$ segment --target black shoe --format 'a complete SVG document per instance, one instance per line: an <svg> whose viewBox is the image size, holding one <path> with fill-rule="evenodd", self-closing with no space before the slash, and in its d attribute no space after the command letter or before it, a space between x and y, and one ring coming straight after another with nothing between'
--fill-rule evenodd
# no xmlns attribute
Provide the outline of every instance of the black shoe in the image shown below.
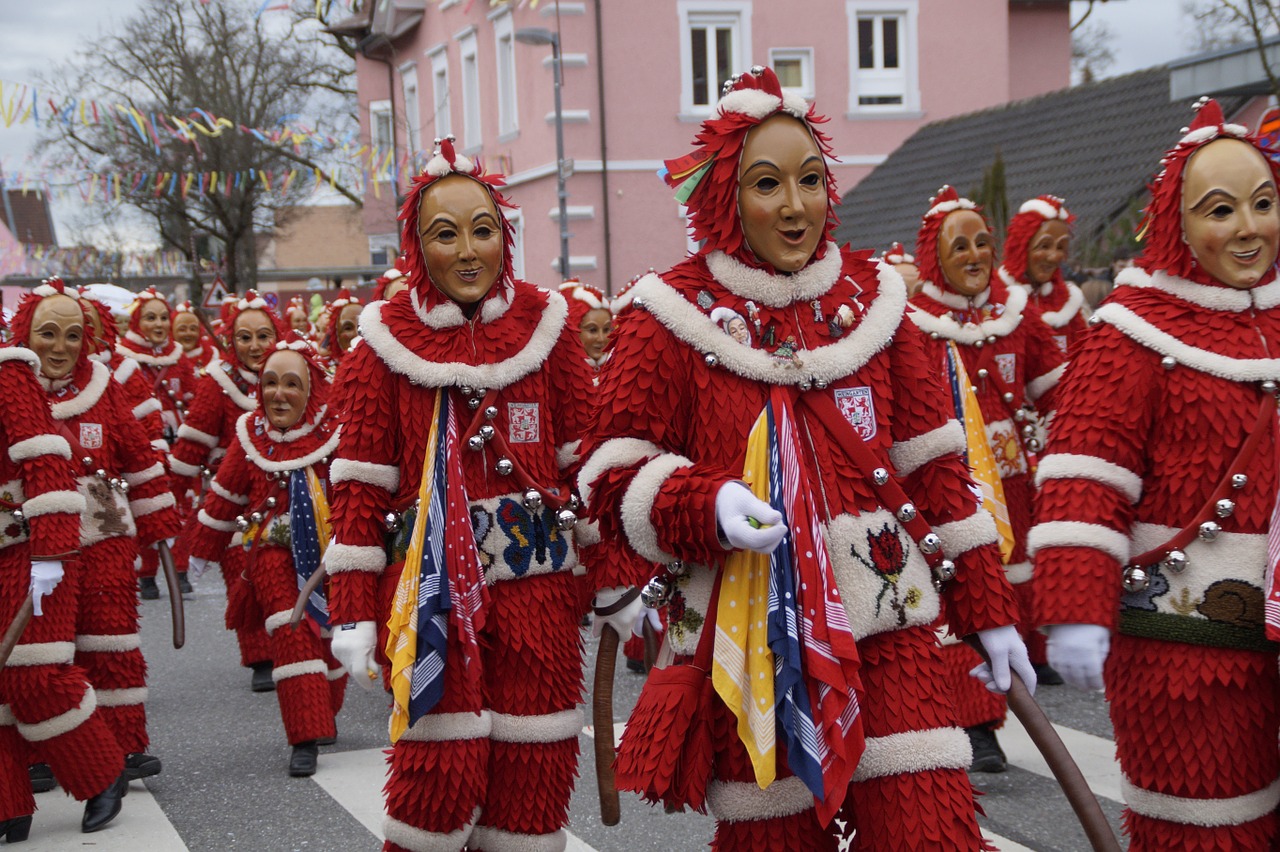
<svg viewBox="0 0 1280 852"><path fill-rule="evenodd" d="M128 778L123 772L102 792L86 801L82 825L82 833L96 832L107 826L122 810L122 800L126 793L128 785Z"/></svg>
<svg viewBox="0 0 1280 852"><path fill-rule="evenodd" d="M194 590L188 579L187 572L183 571L176 574L180 593L184 595L193 594Z"/></svg>
<svg viewBox="0 0 1280 852"><path fill-rule="evenodd" d="M7 844L11 844L26 841L28 838L33 819L32 814L0 822L0 836L3 836Z"/></svg>
<svg viewBox="0 0 1280 852"><path fill-rule="evenodd" d="M50 791L57 785L50 766L44 763L40 763L29 766L29 775L32 793L41 793Z"/></svg>
<svg viewBox="0 0 1280 852"><path fill-rule="evenodd" d="M272 676L273 664L269 661L259 661L251 664L252 671L251 690L256 693L275 691L276 686Z"/></svg>
<svg viewBox="0 0 1280 852"><path fill-rule="evenodd" d="M976 727L965 728L972 746L973 759L969 772L991 773L1005 772L1007 765L1006 757L999 745L994 730L984 724Z"/></svg>
<svg viewBox="0 0 1280 852"><path fill-rule="evenodd" d="M1042 664L1033 664L1033 668L1035 672L1038 686L1050 686L1063 685L1064 681L1060 674L1046 662Z"/></svg>
<svg viewBox="0 0 1280 852"><path fill-rule="evenodd" d="M137 780L156 775L161 772L162 766L160 759L152 755L144 753L132 753L125 756L125 776L130 780Z"/></svg>
<svg viewBox="0 0 1280 852"><path fill-rule="evenodd" d="M647 673L645 667L643 660L635 659L628 657L626 659L626 668L629 671L641 674Z"/></svg>
<svg viewBox="0 0 1280 852"><path fill-rule="evenodd" d="M318 738L315 742L317 746L331 746L336 744L337 737L336 732L334 736L328 737Z"/></svg>
<svg viewBox="0 0 1280 852"><path fill-rule="evenodd" d="M140 597L144 600L159 600L160 594L155 577L139 577L138 582L140 593Z"/></svg>
<svg viewBox="0 0 1280 852"><path fill-rule="evenodd" d="M294 777L309 777L314 775L317 767L318 749L316 741L309 741L294 745L289 766L289 776Z"/></svg>

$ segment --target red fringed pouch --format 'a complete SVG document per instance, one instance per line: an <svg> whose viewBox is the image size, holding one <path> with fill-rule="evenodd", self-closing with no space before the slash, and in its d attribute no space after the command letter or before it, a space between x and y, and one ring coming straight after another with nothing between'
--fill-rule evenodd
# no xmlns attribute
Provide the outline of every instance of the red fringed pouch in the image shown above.
<svg viewBox="0 0 1280 852"><path fill-rule="evenodd" d="M713 769L712 703L716 693L710 676L720 580L717 576L693 661L651 670L623 734L614 767L617 789L635 792L651 803L662 802L669 809L688 807L705 814L706 791Z"/></svg>

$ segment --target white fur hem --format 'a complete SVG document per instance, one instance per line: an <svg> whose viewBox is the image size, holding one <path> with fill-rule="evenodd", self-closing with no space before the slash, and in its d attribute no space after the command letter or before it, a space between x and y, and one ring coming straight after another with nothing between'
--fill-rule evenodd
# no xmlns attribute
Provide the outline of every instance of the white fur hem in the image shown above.
<svg viewBox="0 0 1280 852"><path fill-rule="evenodd" d="M386 840L412 852L458 852L464 848L479 816L481 809L476 809L469 823L455 831L447 833L439 833L417 828L387 815L383 818L383 832Z"/></svg>
<svg viewBox="0 0 1280 852"><path fill-rule="evenodd" d="M39 357L32 350L17 346L8 346L0 348L0 363L12 360L18 360L26 362L38 376L40 369L40 362Z"/></svg>
<svg viewBox="0 0 1280 852"><path fill-rule="evenodd" d="M134 688L106 689L95 690L97 705L101 707L116 707L140 705L144 705L148 697L148 687L136 687Z"/></svg>
<svg viewBox="0 0 1280 852"><path fill-rule="evenodd" d="M982 291L971 297L945 290L939 287L931 281L926 281L921 283L921 291L933 300L947 307L957 310L966 310L983 307L990 298L990 286L985 287Z"/></svg>
<svg viewBox="0 0 1280 852"><path fill-rule="evenodd" d="M770 307L782 308L797 302L809 302L828 292L839 277L843 266L843 258L836 243L828 242L823 258L792 274L776 274L750 267L720 251L710 252L706 258L707 266L713 277L736 295Z"/></svg>
<svg viewBox="0 0 1280 852"><path fill-rule="evenodd" d="M266 423L266 434L269 439L277 443L290 443L298 440L312 433L325 419L327 411L327 404L314 415L311 421L284 431L275 430L270 424Z"/></svg>
<svg viewBox="0 0 1280 852"><path fill-rule="evenodd" d="M813 807L815 803L812 794L799 777L789 776L775 781L763 790L755 781L741 782L711 781L707 789L707 804L717 820L728 822L755 821L780 818L800 813Z"/></svg>
<svg viewBox="0 0 1280 852"><path fill-rule="evenodd" d="M336 450L340 437L340 429L336 429L325 443L305 456L288 460L274 461L264 458L251 440L248 429L248 421L256 415L253 411L240 416L236 422L236 430L237 436L248 460L260 469L268 473L288 472L312 465L333 454Z"/></svg>
<svg viewBox="0 0 1280 852"><path fill-rule="evenodd" d="M400 740L423 742L437 742L482 739L488 739L492 732L492 714L487 710L482 710L479 714L466 712L427 714L420 718L415 724L404 731Z"/></svg>
<svg viewBox="0 0 1280 852"><path fill-rule="evenodd" d="M188 463L171 456L169 458L169 465L171 472L179 476L186 477L195 477L200 475L201 471L199 467Z"/></svg>
<svg viewBox="0 0 1280 852"><path fill-rule="evenodd" d="M278 683L285 680L306 675L326 675L328 670L327 666L323 660L315 659L296 662L280 666L273 667L272 674L273 682Z"/></svg>
<svg viewBox="0 0 1280 852"><path fill-rule="evenodd" d="M60 490L47 492L25 500L22 506L23 515L29 519L44 515L64 512L79 515L85 513L86 505L83 496L77 492Z"/></svg>
<svg viewBox="0 0 1280 852"><path fill-rule="evenodd" d="M158 399L150 398L135 406L132 410L133 417L137 420L141 420L151 414L162 411L162 407Z"/></svg>
<svg viewBox="0 0 1280 852"><path fill-rule="evenodd" d="M576 739L584 724L581 711L576 708L544 715L511 715L493 712L491 739L501 742L524 743L543 743L556 742L569 739Z"/></svg>
<svg viewBox="0 0 1280 852"><path fill-rule="evenodd" d="M124 385L131 378L138 368L138 362L126 356L115 371L113 377L117 383Z"/></svg>
<svg viewBox="0 0 1280 852"><path fill-rule="evenodd" d="M66 459L71 459L71 452L69 444L64 437L60 435L47 434L35 436L15 443L8 448L8 454L11 461L18 463L45 455L54 455Z"/></svg>
<svg viewBox="0 0 1280 852"><path fill-rule="evenodd" d="M330 484L353 481L378 487L393 495L399 486L400 474L399 468L394 465L380 464L341 458L333 461L330 466L329 473Z"/></svg>
<svg viewBox="0 0 1280 852"><path fill-rule="evenodd" d="M967 518L935 526L933 531L941 538L943 551L947 558L954 559L960 555L981 546L994 543L999 539L993 516L986 510L979 508Z"/></svg>
<svg viewBox="0 0 1280 852"><path fill-rule="evenodd" d="M972 761L972 751L968 735L961 728L936 728L925 730L904 732L880 737L867 737L865 750L853 777L855 783L883 777L944 769L967 769Z"/></svg>
<svg viewBox="0 0 1280 852"><path fill-rule="evenodd" d="M801 96L791 93L785 93L781 99L774 95L759 89L748 89L744 88L731 92L720 99L716 106L717 114L736 113L762 120L781 110L799 119L804 120L808 110L808 105Z"/></svg>
<svg viewBox="0 0 1280 852"><path fill-rule="evenodd" d="M562 471L570 467L579 461L578 453L581 443L580 439L560 445L556 451L556 457L557 469Z"/></svg>
<svg viewBox="0 0 1280 852"><path fill-rule="evenodd" d="M1005 565L1004 570L1006 578L1011 585L1020 585L1028 582L1032 579L1034 571L1032 562L1028 561L1022 561Z"/></svg>
<svg viewBox="0 0 1280 852"><path fill-rule="evenodd" d="M236 494L229 491L215 479L210 482L210 487L213 492L221 498L231 503L242 506L246 506L250 501L248 496Z"/></svg>
<svg viewBox="0 0 1280 852"><path fill-rule="evenodd" d="M586 504L590 503L592 484L609 469L632 465L644 459L663 454L663 450L652 442L635 438L614 438L604 442L593 452L579 471L578 480L579 493Z"/></svg>
<svg viewBox="0 0 1280 852"><path fill-rule="evenodd" d="M999 316L977 324L969 323L962 325L949 314L937 316L920 309L909 311L908 316L925 333L966 345L972 345L991 337L1004 337L1012 333L1021 322L1028 296L1024 288L1009 289L1004 312ZM925 284L921 292L932 295L927 288L933 285ZM947 303L935 298L934 300L950 307ZM940 292L933 286L933 292Z"/></svg>
<svg viewBox="0 0 1280 852"><path fill-rule="evenodd" d="M132 489L163 476L165 472L164 467L161 463L157 462L152 465L140 471L134 472L128 472L123 474L123 478Z"/></svg>
<svg viewBox="0 0 1280 852"><path fill-rule="evenodd" d="M16 727L20 735L29 742L42 742L70 732L78 727L92 715L97 705L96 694L92 686L86 683L84 695L79 706L42 722L31 724L17 723Z"/></svg>
<svg viewBox="0 0 1280 852"><path fill-rule="evenodd" d="M945 455L964 452L966 448L966 440L964 432L957 420L951 419L941 426L905 441L893 444L889 451L890 458L898 474L904 476L910 475L926 464Z"/></svg>
<svg viewBox="0 0 1280 852"><path fill-rule="evenodd" d="M150 446L159 453L168 453L170 449L169 444L162 438L158 438L150 441Z"/></svg>
<svg viewBox="0 0 1280 852"><path fill-rule="evenodd" d="M1058 329L1065 327L1081 310L1084 304L1084 296L1080 288L1070 282L1066 282L1068 294L1067 300L1061 308L1056 311L1042 311L1041 316L1042 321L1051 328Z"/></svg>
<svg viewBox="0 0 1280 852"><path fill-rule="evenodd" d="M386 552L382 547L349 545L334 543L325 551L324 562L327 573L332 574L353 571L380 573L386 568Z"/></svg>
<svg viewBox="0 0 1280 852"><path fill-rule="evenodd" d="M218 446L219 442L219 438L213 435L199 430L185 423L180 425L175 436L180 440L189 440L210 449Z"/></svg>
<svg viewBox="0 0 1280 852"><path fill-rule="evenodd" d="M1129 267L1116 276L1115 285L1162 290L1182 300L1210 310L1229 312L1242 312L1254 307L1272 307L1280 298L1280 278L1265 285L1245 290L1240 290L1225 286L1204 285L1180 278L1158 270L1151 274L1138 267Z"/></svg>
<svg viewBox="0 0 1280 852"><path fill-rule="evenodd" d="M233 401L235 405L245 411L253 411L257 406L256 399L243 393L236 385L233 379L225 372L224 363L220 358L216 357L206 368L206 374L210 376L227 397ZM256 375L250 383L256 383ZM240 372L244 377L244 370ZM246 380L250 379L245 375Z"/></svg>
<svg viewBox="0 0 1280 852"><path fill-rule="evenodd" d="M1103 525L1074 521L1051 521L1034 525L1028 533L1026 550L1029 556L1033 556L1039 551L1048 547L1082 547L1096 549L1124 564L1130 556L1129 540L1123 533Z"/></svg>
<svg viewBox="0 0 1280 852"><path fill-rule="evenodd" d="M1276 809L1280 802L1280 780L1274 781L1267 787L1244 795L1230 798L1204 799L1180 797L1139 788L1122 774L1121 779L1121 791L1126 804L1135 813L1149 818L1182 824L1209 827L1239 825L1259 819Z"/></svg>
<svg viewBox="0 0 1280 852"><path fill-rule="evenodd" d="M18 644L14 649L5 665L14 667L69 664L74 661L75 647L74 642L49 642L44 643Z"/></svg>
<svg viewBox="0 0 1280 852"><path fill-rule="evenodd" d="M1035 483L1038 489L1048 480L1077 478L1090 480L1106 485L1123 495L1132 506L1139 501L1143 488L1141 477L1129 469L1097 457L1081 454L1057 453L1042 457L1036 474Z"/></svg>
<svg viewBox="0 0 1280 852"><path fill-rule="evenodd" d="M66 400L52 403L51 409L54 419L61 421L81 415L90 410L100 399L111 381L111 374L110 369L98 362L93 362L90 380L83 389L76 396Z"/></svg>
<svg viewBox="0 0 1280 852"><path fill-rule="evenodd" d="M201 508L198 512L197 518L201 524L213 530L221 532L235 532L238 530L236 523L229 521L222 521L214 518L207 513L205 509Z"/></svg>
<svg viewBox="0 0 1280 852"><path fill-rule="evenodd" d="M1051 371L1028 382L1026 386L1027 397L1033 401L1037 400L1058 384L1066 369L1066 364L1062 364Z"/></svg>
<svg viewBox="0 0 1280 852"><path fill-rule="evenodd" d="M117 344L116 350L118 354L146 365L157 367L168 367L178 363L182 356L182 349L170 340L168 353L161 355L154 355L136 351L124 346L123 342ZM144 341L139 344L150 347L150 344ZM138 337L130 331L127 336Z"/></svg>
<svg viewBox="0 0 1280 852"><path fill-rule="evenodd" d="M663 484L676 470L692 467L693 462L682 456L671 454L664 454L649 461L634 475L624 494L621 504L622 523L628 542L634 551L649 561L666 564L675 560L674 556L663 551L658 544L658 533L651 520L653 504Z"/></svg>
<svg viewBox="0 0 1280 852"><path fill-rule="evenodd" d="M164 509L176 506L175 498L172 493L166 492L155 497L143 498L129 501L130 510L135 519L140 518Z"/></svg>
<svg viewBox="0 0 1280 852"><path fill-rule="evenodd" d="M537 835L511 832L486 825L476 825L472 832L470 846L492 852L564 852L567 847L567 833L562 829L546 834Z"/></svg>
<svg viewBox="0 0 1280 852"><path fill-rule="evenodd" d="M131 634L84 634L76 636L74 645L76 652L95 653L122 653L140 649L141 642L139 633Z"/></svg>
<svg viewBox="0 0 1280 852"><path fill-rule="evenodd" d="M270 615L264 620L264 626L265 630L270 637L276 630L290 623L292 619L292 609L277 612Z"/></svg>

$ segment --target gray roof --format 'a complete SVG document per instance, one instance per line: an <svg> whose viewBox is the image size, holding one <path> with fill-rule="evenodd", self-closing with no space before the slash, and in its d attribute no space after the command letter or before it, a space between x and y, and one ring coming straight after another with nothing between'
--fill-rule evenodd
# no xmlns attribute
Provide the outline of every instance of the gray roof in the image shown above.
<svg viewBox="0 0 1280 852"><path fill-rule="evenodd" d="M928 124L922 127L842 199L837 241L881 252L896 240L911 250L929 199L945 182L955 186L962 195L978 190L998 148L1003 156L1010 216L1027 199L1043 194L1061 195L1076 218L1076 241L1092 239L1124 212L1135 197L1142 197L1163 153L1179 139L1179 129L1191 122L1190 102L1169 102L1169 69L1162 66ZM1222 98L1224 113L1229 116L1244 106L1245 98Z"/></svg>

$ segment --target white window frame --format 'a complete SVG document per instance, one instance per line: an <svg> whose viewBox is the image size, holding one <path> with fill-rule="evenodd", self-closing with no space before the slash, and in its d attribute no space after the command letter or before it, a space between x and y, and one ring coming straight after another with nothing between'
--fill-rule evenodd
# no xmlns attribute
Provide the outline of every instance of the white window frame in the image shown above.
<svg viewBox="0 0 1280 852"><path fill-rule="evenodd" d="M422 149L422 133L419 85L416 62L410 62L400 66L401 83L404 102L404 118L407 130L407 145L410 156L416 156Z"/></svg>
<svg viewBox="0 0 1280 852"><path fill-rule="evenodd" d="M921 108L919 73L918 0L846 0L849 61L849 85L848 112L850 117L872 116L886 113L895 115L919 113ZM900 18L899 37L901 41L899 53L899 74L892 74L882 70L864 70L859 68L858 18L869 16L895 16ZM883 87L892 82L897 83L896 77L900 77L900 85L895 85L892 95L901 92L902 104L859 104L859 96L869 87ZM872 89L872 94L883 94Z"/></svg>
<svg viewBox="0 0 1280 852"><path fill-rule="evenodd" d="M460 55L463 122L461 141L463 151L467 153L478 152L483 146L483 138L481 118L481 92L479 74L478 42L475 27L471 25L454 36L460 46Z"/></svg>
<svg viewBox="0 0 1280 852"><path fill-rule="evenodd" d="M517 279L525 280L525 255L524 222L521 210L504 210L503 214L513 227L513 239L511 248L513 273Z"/></svg>
<svg viewBox="0 0 1280 852"><path fill-rule="evenodd" d="M388 151L394 148L395 130L392 120L392 101L387 99L368 102L370 148L377 151L375 167L385 158ZM388 135L385 139L385 144L379 144L378 123L380 119L385 121L385 125Z"/></svg>
<svg viewBox="0 0 1280 852"><path fill-rule="evenodd" d="M426 53L431 63L432 97L434 136L439 139L448 136L452 131L448 54L445 45L440 45Z"/></svg>
<svg viewBox="0 0 1280 852"><path fill-rule="evenodd" d="M679 26L681 69L680 111L682 117L699 118L709 115L720 96L719 83L708 80L708 104L696 105L693 101L694 96L692 82L693 68L691 28L695 26L729 26L733 29L735 57L730 64L730 75L748 70L752 64L751 48L752 44L751 31L752 3L748 0L679 0L677 7Z"/></svg>
<svg viewBox="0 0 1280 852"><path fill-rule="evenodd" d="M519 131L514 30L513 15L509 6L492 14L495 46L495 61L497 85L497 105L499 141L509 141L517 136Z"/></svg>
<svg viewBox="0 0 1280 852"><path fill-rule="evenodd" d="M769 48L769 65L776 70L779 61L799 60L801 69L801 87L784 87L784 92L793 93L810 101L815 97L814 76L814 53L813 48Z"/></svg>

